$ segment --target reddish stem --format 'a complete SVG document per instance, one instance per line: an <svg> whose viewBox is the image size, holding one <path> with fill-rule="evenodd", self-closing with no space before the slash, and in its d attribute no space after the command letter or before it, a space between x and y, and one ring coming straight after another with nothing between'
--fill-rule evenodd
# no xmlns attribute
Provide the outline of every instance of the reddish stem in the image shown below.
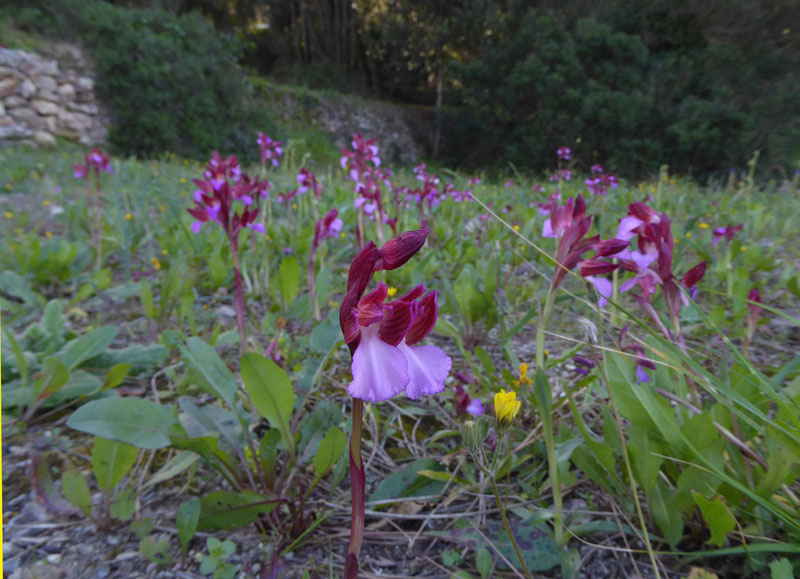
<svg viewBox="0 0 800 579"><path fill-rule="evenodd" d="M237 327L240 338L240 354L244 356L245 350L246 339L245 332L244 311L242 281L239 264L238 249L238 244L233 240L231 240L232 251L234 264L234 269L236 290L235 301L237 321Z"/></svg>

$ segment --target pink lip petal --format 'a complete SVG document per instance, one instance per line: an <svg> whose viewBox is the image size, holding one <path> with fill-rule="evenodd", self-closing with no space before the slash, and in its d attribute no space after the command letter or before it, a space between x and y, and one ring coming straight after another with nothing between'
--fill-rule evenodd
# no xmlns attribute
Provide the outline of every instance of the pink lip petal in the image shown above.
<svg viewBox="0 0 800 579"><path fill-rule="evenodd" d="M361 328L361 340L353 355L352 366L353 380L347 389L350 396L371 402L386 400L403 391L409 383L408 363L406 357L399 348L388 344L379 338L377 325Z"/></svg>
<svg viewBox="0 0 800 579"><path fill-rule="evenodd" d="M425 346L409 347L405 342L401 342L397 348L405 355L410 379L406 387L406 395L411 399L417 399L423 395L431 395L439 393L444 389L444 382L448 375L452 366L452 360L440 348L433 346Z"/></svg>

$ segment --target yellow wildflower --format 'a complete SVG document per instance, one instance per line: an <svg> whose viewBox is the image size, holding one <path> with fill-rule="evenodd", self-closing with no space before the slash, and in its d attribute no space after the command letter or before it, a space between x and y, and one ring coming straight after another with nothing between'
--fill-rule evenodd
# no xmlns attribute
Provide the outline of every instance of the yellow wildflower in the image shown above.
<svg viewBox="0 0 800 579"><path fill-rule="evenodd" d="M50 202L49 200L46 200L41 204L45 207L49 207L51 203Z"/></svg>
<svg viewBox="0 0 800 579"><path fill-rule="evenodd" d="M396 295L397 291L398 291L396 287L389 287L387 290L387 296L391 298L392 297L395 295Z"/></svg>
<svg viewBox="0 0 800 579"><path fill-rule="evenodd" d="M514 382L515 386L518 387L525 385L525 386L529 386L532 382L531 378L528 377L528 363L523 363L519 365L520 375L519 379Z"/></svg>
<svg viewBox="0 0 800 579"><path fill-rule="evenodd" d="M515 231L519 231L520 227L518 224L515 224L513 227L513 228Z"/></svg>
<svg viewBox="0 0 800 579"><path fill-rule="evenodd" d="M494 409L497 422L502 426L511 424L521 408L521 402L516 400L516 392L507 392L501 389L495 396L494 401Z"/></svg>
<svg viewBox="0 0 800 579"><path fill-rule="evenodd" d="M163 249L162 252L162 254L166 256L167 254L168 256L168 251L167 249Z"/></svg>
<svg viewBox="0 0 800 579"><path fill-rule="evenodd" d="M49 239L53 237L53 236L52 232L48 231L46 231L45 234L45 236Z"/></svg>
<svg viewBox="0 0 800 579"><path fill-rule="evenodd" d="M5 217L8 219L12 219L14 215L11 211L6 211L5 213Z"/></svg>
<svg viewBox="0 0 800 579"><path fill-rule="evenodd" d="M747 246L742 246L740 249L741 252L743 252L747 251Z"/></svg>
<svg viewBox="0 0 800 579"><path fill-rule="evenodd" d="M126 213L124 217L127 220L131 220L132 218L132 214L130 213Z"/></svg>
<svg viewBox="0 0 800 579"><path fill-rule="evenodd" d="M686 238L691 238L692 236L691 232L687 232L685 235Z"/></svg>
<svg viewBox="0 0 800 579"><path fill-rule="evenodd" d="M161 269L161 265L158 259L154 257L151 259L153 267L157 271Z"/></svg>
<svg viewBox="0 0 800 579"><path fill-rule="evenodd" d="M184 183L186 183L186 179L185 177L181 177L179 181L183 184Z"/></svg>
<svg viewBox="0 0 800 579"><path fill-rule="evenodd" d="M297 209L298 205L297 207L297 204L292 204L292 209Z"/></svg>
<svg viewBox="0 0 800 579"><path fill-rule="evenodd" d="M699 228L704 230L709 228L709 226L707 223L701 222L698 225Z"/></svg>

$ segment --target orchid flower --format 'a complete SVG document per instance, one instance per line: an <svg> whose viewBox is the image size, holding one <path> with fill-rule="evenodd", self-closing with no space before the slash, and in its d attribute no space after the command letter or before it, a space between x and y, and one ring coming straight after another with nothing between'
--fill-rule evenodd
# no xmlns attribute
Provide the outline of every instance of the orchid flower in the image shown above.
<svg viewBox="0 0 800 579"><path fill-rule="evenodd" d="M557 153L559 160L569 161L571 158L571 149L565 146L563 146L558 148Z"/></svg>
<svg viewBox="0 0 800 579"><path fill-rule="evenodd" d="M259 148L262 166L269 160L276 169L279 165L279 159L283 153L283 149L282 142L273 140L273 139L263 133L259 132L257 139L257 144Z"/></svg>
<svg viewBox="0 0 800 579"><path fill-rule="evenodd" d="M590 178L586 179L585 183L589 188L590 192L596 196L599 195L606 195L609 187L614 188L618 188L618 183L617 178L613 175L604 173L602 166L596 164L591 167L592 174Z"/></svg>
<svg viewBox="0 0 800 579"><path fill-rule="evenodd" d="M74 165L74 178L86 179L87 189L87 213L89 217L89 226L90 234L96 253L96 268L100 269L102 262L102 239L103 235L102 210L102 201L100 183L100 171L113 173L108 155L103 154L99 149L94 148L84 157L84 164ZM94 190L92 190L91 176L94 172ZM96 198L96 207L92 198ZM94 211L94 220L90 219Z"/></svg>
<svg viewBox="0 0 800 579"><path fill-rule="evenodd" d="M199 233L205 224L210 221L219 223L225 233L231 248L236 288L235 302L237 317L237 327L240 339L240 350L243 355L246 343L242 283L239 261L239 235L242 229L250 228L264 236L265 232L264 224L255 222L259 212L260 199L265 196L270 186L267 182L252 178L242 172L235 155L224 159L215 150L203 173L204 179L192 180L197 187L194 193L195 206L186 210L196 219L191 227L195 233Z"/></svg>
<svg viewBox="0 0 800 579"><path fill-rule="evenodd" d="M716 246L720 240L724 238L729 244L737 232L743 230L743 224L734 225L730 224L725 227L718 228L713 231L714 238L712 243Z"/></svg>
<svg viewBox="0 0 800 579"><path fill-rule="evenodd" d="M192 223L192 230L198 234L206 222L215 221L221 225L234 249L238 249L238 234L244 228L250 228L262 234L266 233L263 224L255 222L259 209L259 199L263 198L269 187L267 182L254 179L242 173L236 157L223 158L215 151L204 172L204 179L192 180L197 187L194 193L195 206L187 211L197 220ZM239 209L234 202L240 202L245 209Z"/></svg>
<svg viewBox="0 0 800 579"><path fill-rule="evenodd" d="M421 249L431 231L424 229L403 233L390 240L379 249L371 242L365 245L352 260L348 276L347 290L342 300L339 313L340 325L351 354L353 380L347 388L353 399L353 414L350 444L350 469L352 511L350 541L343 574L347 579L358 578L358 559L362 543L365 519L365 471L361 456L361 437L364 400L373 401L385 400L404 390L410 398L441 392L452 365L451 359L435 346L416 346L434 327L438 313L435 291L424 295L425 286L418 286L399 299L385 304L388 288L382 283L368 295L363 295L376 272L393 270L402 266Z"/></svg>

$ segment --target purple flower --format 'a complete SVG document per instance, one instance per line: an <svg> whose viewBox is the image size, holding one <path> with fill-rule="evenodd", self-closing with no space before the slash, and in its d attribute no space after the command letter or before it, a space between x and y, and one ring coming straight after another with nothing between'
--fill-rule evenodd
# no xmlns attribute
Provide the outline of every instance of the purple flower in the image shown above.
<svg viewBox="0 0 800 579"><path fill-rule="evenodd" d="M388 242L379 250L371 241L355 257L350 268L347 291L340 307L340 324L346 341L351 351L353 380L348 387L348 392L352 397L373 402L388 399L403 391L412 399L441 392L452 365L451 359L436 346L416 346L433 329L438 315L437 296L435 291L426 294L424 285L417 286L398 300L386 303L388 289L382 282L368 295L363 295L376 271L396 269L408 261L422 246L429 233L428 228L401 234Z"/></svg>
<svg viewBox="0 0 800 579"><path fill-rule="evenodd" d="M484 406L481 400L477 398L470 401L466 408L466 412L473 415L482 415L484 412Z"/></svg>
<svg viewBox="0 0 800 579"><path fill-rule="evenodd" d="M567 147L563 146L557 149L557 154L559 159L562 160L569 161L571 158L571 149Z"/></svg>

